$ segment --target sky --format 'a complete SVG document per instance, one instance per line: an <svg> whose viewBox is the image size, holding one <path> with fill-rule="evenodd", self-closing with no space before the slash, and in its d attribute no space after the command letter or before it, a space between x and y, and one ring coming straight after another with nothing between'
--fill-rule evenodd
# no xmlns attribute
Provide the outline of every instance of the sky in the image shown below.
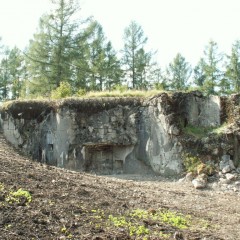
<svg viewBox="0 0 240 240"><path fill-rule="evenodd" d="M232 44L237 40L240 40L240 0L80 0L81 9L81 13L84 18L92 16L102 25L107 39L111 41L116 51L120 50L123 46L123 32L133 19L142 27L144 34L148 37L147 50L157 51L156 59L163 68L171 62L177 53L181 53L193 66L196 65L203 53L204 48L210 40L216 41L219 47L219 51L230 54ZM10 47L16 46L21 49L25 48L35 32L38 26L39 18L50 9L50 0L0 0L0 35L4 44Z"/></svg>

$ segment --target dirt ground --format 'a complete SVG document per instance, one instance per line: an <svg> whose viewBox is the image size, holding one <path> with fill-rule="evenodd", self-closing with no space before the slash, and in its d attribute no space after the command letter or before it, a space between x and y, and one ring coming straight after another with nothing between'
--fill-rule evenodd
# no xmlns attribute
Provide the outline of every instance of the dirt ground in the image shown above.
<svg viewBox="0 0 240 240"><path fill-rule="evenodd" d="M97 176L84 173L79 173L44 165L30 160L6 143L2 135L0 135L0 239L4 240L25 239L97 239L187 239L192 240L196 239L209 240L217 239L236 240L240 239L240 195L236 192L226 192L209 189L197 190L187 183L183 183L152 176ZM187 227L183 228L173 224L169 221L161 221L156 217L159 212L169 212L183 216L188 216ZM23 196L18 198L13 193L21 189L30 193L31 200ZM131 213L138 211L148 213L143 216L135 216ZM11 195L16 197L11 200Z"/></svg>

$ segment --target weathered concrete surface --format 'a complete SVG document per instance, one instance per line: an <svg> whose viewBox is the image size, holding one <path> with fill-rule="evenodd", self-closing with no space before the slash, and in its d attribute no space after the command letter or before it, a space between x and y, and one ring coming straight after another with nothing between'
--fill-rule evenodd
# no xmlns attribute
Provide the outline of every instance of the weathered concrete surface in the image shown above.
<svg viewBox="0 0 240 240"><path fill-rule="evenodd" d="M149 99L131 98L106 98L100 99L66 100L58 102L46 102L42 103L36 102L14 102L6 108L1 111L1 125L5 136L14 146L19 147L35 159L44 163L79 171L85 171L103 174L124 173L146 173L153 172L167 176L178 175L182 170L182 155L183 149L181 137L183 125L210 126L220 125L220 97L204 97L197 92L187 94L179 93L172 96L163 93Z"/></svg>

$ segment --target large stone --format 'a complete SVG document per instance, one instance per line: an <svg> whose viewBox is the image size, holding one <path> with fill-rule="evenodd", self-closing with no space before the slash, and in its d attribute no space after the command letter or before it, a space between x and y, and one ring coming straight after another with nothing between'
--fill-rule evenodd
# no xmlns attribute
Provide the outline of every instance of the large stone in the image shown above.
<svg viewBox="0 0 240 240"><path fill-rule="evenodd" d="M226 175L225 175L227 180L234 181L232 180L236 180L237 177L236 174L226 173Z"/></svg>
<svg viewBox="0 0 240 240"><path fill-rule="evenodd" d="M222 172L223 173L225 174L226 173L232 172L230 171L232 170L230 166L231 165L227 165L223 167Z"/></svg>
<svg viewBox="0 0 240 240"><path fill-rule="evenodd" d="M193 180L192 183L195 189L202 189L206 187L207 183L206 181L202 179L197 179L197 178Z"/></svg>

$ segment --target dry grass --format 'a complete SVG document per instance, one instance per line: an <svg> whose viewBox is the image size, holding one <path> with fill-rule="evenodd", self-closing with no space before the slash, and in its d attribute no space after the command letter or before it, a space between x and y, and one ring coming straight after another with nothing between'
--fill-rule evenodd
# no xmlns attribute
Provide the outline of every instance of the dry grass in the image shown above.
<svg viewBox="0 0 240 240"><path fill-rule="evenodd" d="M143 98L150 97L161 93L164 91L158 90L151 90L147 91L139 90L131 90L123 91L116 90L112 91L92 91L85 93L87 94L81 97L87 98L110 97L145 97Z"/></svg>

